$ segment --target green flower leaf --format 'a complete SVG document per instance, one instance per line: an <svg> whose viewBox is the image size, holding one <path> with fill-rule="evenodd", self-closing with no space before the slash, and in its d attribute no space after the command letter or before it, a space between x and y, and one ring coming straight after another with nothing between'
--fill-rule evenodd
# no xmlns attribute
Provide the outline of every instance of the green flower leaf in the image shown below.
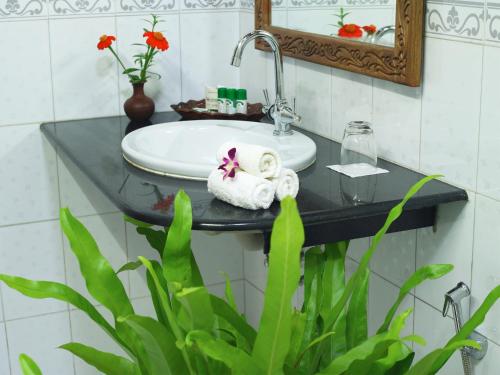
<svg viewBox="0 0 500 375"><path fill-rule="evenodd" d="M42 375L42 373L38 366L34 361L34 360L27 355L22 353L19 357L19 361L23 375Z"/></svg>

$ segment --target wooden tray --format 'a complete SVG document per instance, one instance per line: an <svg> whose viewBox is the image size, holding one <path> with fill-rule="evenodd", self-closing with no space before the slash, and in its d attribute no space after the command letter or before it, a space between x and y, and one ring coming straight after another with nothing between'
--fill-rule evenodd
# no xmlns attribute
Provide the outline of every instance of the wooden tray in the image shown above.
<svg viewBox="0 0 500 375"><path fill-rule="evenodd" d="M260 103L248 104L248 110L247 114L242 114L238 113L234 114L226 114L215 112L198 112L193 110L193 108L205 108L205 99L201 100L190 100L187 102L181 102L175 105L171 105L171 108L181 115L183 120L207 120L220 119L231 120L250 121L259 122L265 115L262 111L263 105Z"/></svg>

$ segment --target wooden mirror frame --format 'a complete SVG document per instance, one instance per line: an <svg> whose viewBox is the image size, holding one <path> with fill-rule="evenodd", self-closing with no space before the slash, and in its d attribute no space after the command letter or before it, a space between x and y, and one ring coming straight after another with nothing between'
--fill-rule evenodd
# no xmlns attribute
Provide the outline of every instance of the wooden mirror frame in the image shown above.
<svg viewBox="0 0 500 375"><path fill-rule="evenodd" d="M273 26L272 21L271 0L255 0L255 28L265 30L272 33L278 40L284 55L332 67L346 70L414 87L420 86L421 82L422 51L424 18L424 0L396 0L396 31L394 47L390 47L306 32ZM256 43L256 49L270 51L268 44L259 39Z"/></svg>

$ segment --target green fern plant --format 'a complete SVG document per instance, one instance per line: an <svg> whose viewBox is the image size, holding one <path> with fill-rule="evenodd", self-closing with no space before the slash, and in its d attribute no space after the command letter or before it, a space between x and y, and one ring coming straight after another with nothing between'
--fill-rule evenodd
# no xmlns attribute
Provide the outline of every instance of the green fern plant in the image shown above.
<svg viewBox="0 0 500 375"><path fill-rule="evenodd" d="M32 298L54 298L68 303L81 310L125 350L127 358L100 351L81 343L70 343L60 346L107 375L214 375L235 374L239 375L282 374L293 375L320 374L419 375L436 374L455 351L465 346L478 346L466 338L484 319L487 312L500 296L500 287L493 290L460 333L454 336L445 347L434 350L417 363L413 363L414 353L408 343L425 344L424 340L417 335L401 336L405 322L412 310L396 315L401 302L413 288L426 280L439 278L451 271L452 265L432 265L421 268L404 283L398 297L375 336L367 337L367 298L369 278L369 263L380 241L391 225L401 214L406 203L426 182L435 177L427 177L413 186L403 201L392 209L385 224L376 235L352 277L345 282L345 263L348 241L311 248L305 253L304 298L302 310L292 308L292 300L300 282L300 255L304 241L304 231L295 200L288 198L282 201L281 212L274 223L269 264L269 272L260 324L257 331L249 325L235 304L230 282L226 281L226 299L211 295L205 286L191 249L192 210L189 198L182 190L176 195L174 220L168 229L157 230L148 224L129 219L160 255L161 262L140 257L138 261L125 264L118 273L145 266L148 284L157 319L136 314L121 282L107 260L103 257L90 233L67 209L61 210L61 224L78 262L89 293L113 314L113 322L107 321L85 297L63 284L45 281L36 281L0 274L0 280L10 287ZM22 353L20 363L24 375L38 375L42 372L31 358Z"/></svg>

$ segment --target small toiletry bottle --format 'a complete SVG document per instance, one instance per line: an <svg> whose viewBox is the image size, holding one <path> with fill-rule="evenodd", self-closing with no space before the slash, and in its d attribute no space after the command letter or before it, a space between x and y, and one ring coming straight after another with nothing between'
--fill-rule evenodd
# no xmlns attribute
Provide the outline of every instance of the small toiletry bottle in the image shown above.
<svg viewBox="0 0 500 375"><path fill-rule="evenodd" d="M217 95L218 97L217 89L213 87L206 87L206 95L205 99L206 103L206 108L208 111L215 112L218 110L218 100Z"/></svg>
<svg viewBox="0 0 500 375"><path fill-rule="evenodd" d="M218 90L218 112L221 113L227 113L226 104L227 89L224 87L219 87Z"/></svg>
<svg viewBox="0 0 500 375"><path fill-rule="evenodd" d="M243 114L247 114L248 105L247 102L247 90L245 89L239 89L238 88L237 93L236 112L239 113Z"/></svg>
<svg viewBox="0 0 500 375"><path fill-rule="evenodd" d="M232 88L228 88L227 90L226 97L226 113L229 114L235 114L236 112L236 89Z"/></svg>

